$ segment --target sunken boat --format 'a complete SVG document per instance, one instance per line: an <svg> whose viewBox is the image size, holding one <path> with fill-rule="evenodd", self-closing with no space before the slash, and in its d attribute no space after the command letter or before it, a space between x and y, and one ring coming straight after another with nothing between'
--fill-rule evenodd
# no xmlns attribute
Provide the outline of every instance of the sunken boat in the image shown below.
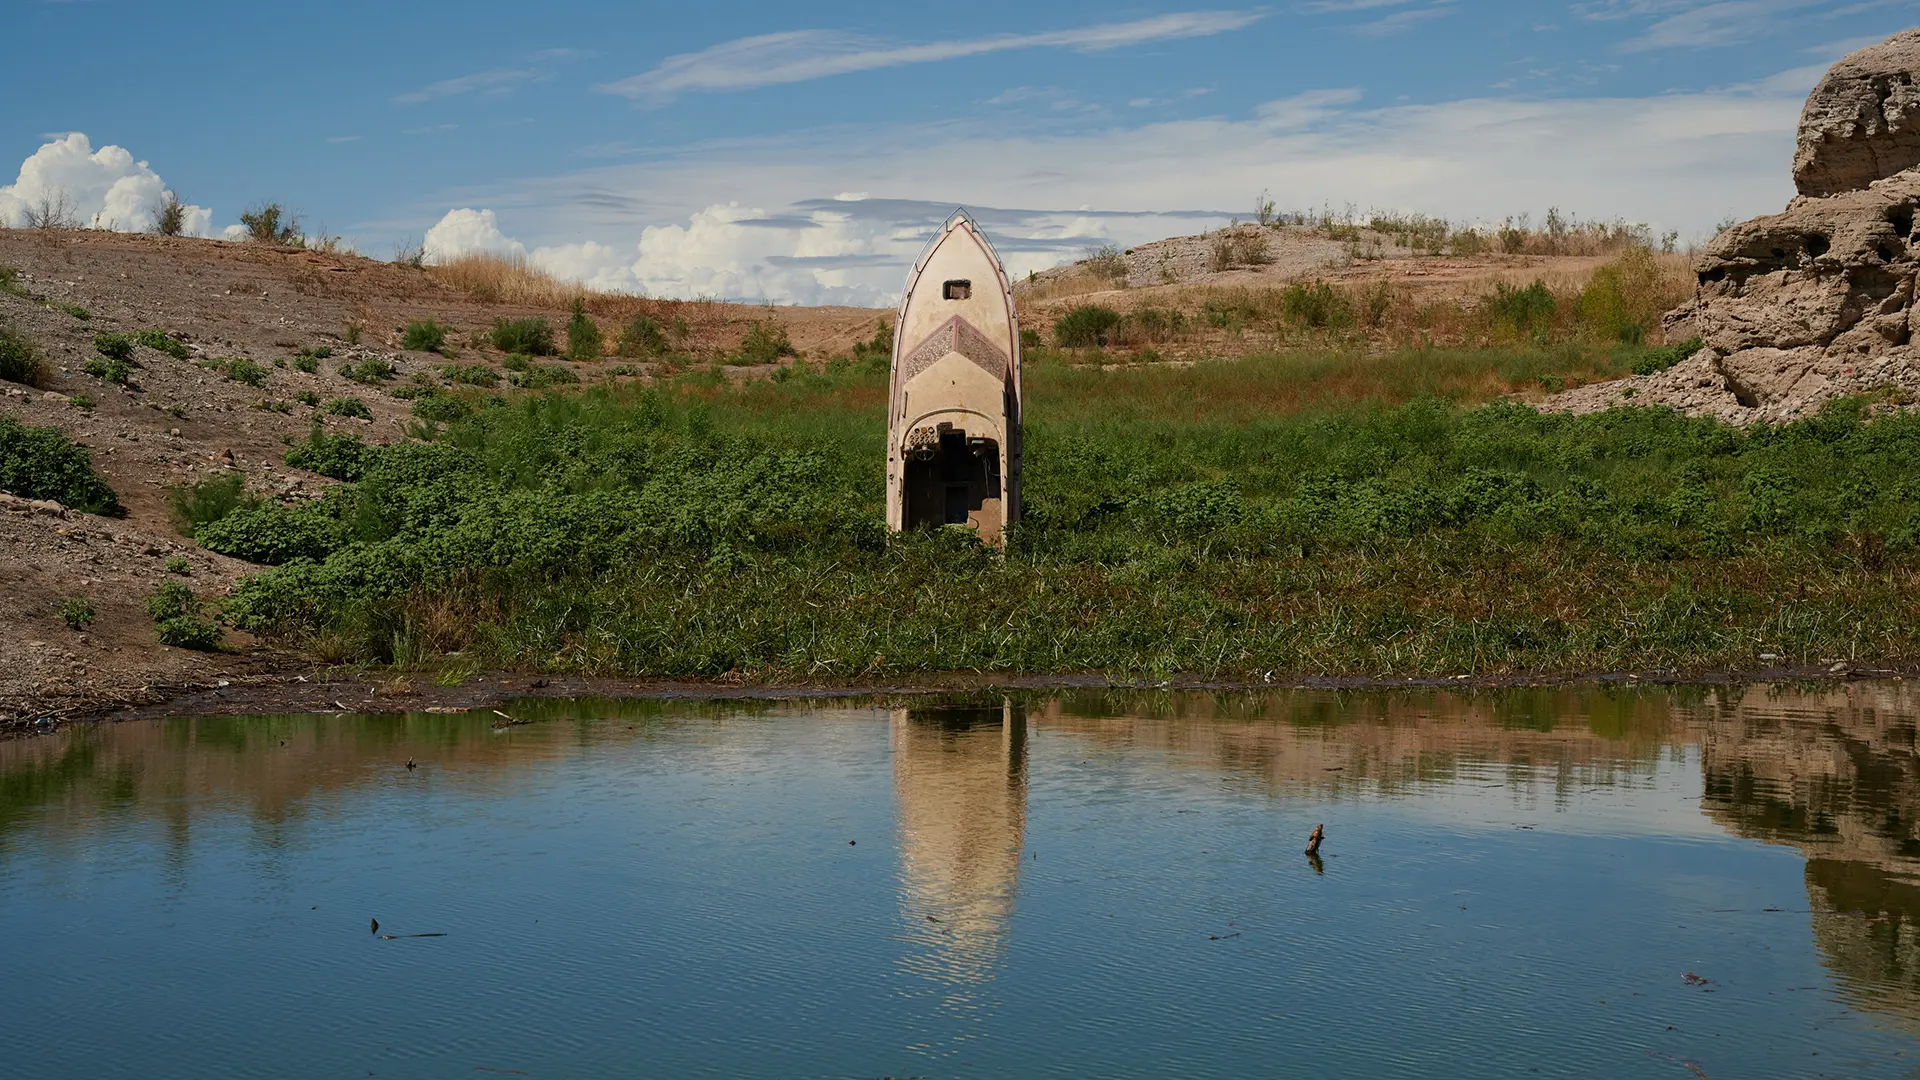
<svg viewBox="0 0 1920 1080"><path fill-rule="evenodd" d="M909 273L896 325L890 383L886 521L893 531L950 525L972 527L984 543L1004 547L1007 527L1020 517L1021 391L1018 323L1009 280L995 251L970 217L961 210L949 218L924 249Z"/></svg>

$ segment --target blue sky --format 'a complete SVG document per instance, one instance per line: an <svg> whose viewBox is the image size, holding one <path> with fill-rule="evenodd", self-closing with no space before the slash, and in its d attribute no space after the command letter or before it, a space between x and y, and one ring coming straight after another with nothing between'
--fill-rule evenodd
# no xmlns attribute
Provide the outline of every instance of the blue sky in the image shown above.
<svg viewBox="0 0 1920 1080"><path fill-rule="evenodd" d="M304 5L13 0L0 57L0 159L27 167L0 195L0 217L53 184L73 192L80 210L120 220L163 185L207 212L196 220L215 235L251 202L274 198L373 256L424 236L435 251L520 250L554 271L610 288L807 302L885 302L914 243L956 203L976 207L1015 272L1053 264L1105 239L1125 244L1213 226L1268 189L1283 206L1389 207L1484 220L1555 205L1587 217L1627 217L1695 237L1723 218L1776 211L1792 193L1788 168L1798 107L1821 70L1844 52L1919 22L1911 3L1777 0L1290 0L1259 7L982 2L968 5L831 4L371 3Z"/></svg>

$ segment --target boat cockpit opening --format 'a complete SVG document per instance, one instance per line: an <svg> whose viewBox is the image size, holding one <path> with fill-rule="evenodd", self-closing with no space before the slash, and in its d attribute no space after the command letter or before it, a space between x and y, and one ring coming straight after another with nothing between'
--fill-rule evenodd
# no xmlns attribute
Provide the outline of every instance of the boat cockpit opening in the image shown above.
<svg viewBox="0 0 1920 1080"><path fill-rule="evenodd" d="M1001 499L1000 453L997 441L991 438L971 436L947 423L939 424L936 439L911 447L907 453L905 485L905 522L908 528L949 524L989 525L976 517L985 505Z"/></svg>

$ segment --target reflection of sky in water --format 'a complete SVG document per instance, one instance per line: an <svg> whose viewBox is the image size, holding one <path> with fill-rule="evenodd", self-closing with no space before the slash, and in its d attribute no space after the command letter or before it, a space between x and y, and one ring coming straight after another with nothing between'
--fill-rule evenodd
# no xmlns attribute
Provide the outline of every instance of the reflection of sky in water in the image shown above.
<svg viewBox="0 0 1920 1080"><path fill-rule="evenodd" d="M469 1075L479 1067L568 1076L711 1075L1671 1076L1775 1076L1912 1076L1920 974L1915 705L1903 686L1854 687L1791 696L1757 690L1358 695L1056 695L969 712L629 703L541 704L553 722L496 733L484 719L437 716L186 721L86 729L0 746L0 971L27 1007L0 1014L0 1057L32 1076ZM1324 875L1299 855L1307 831L1328 823ZM448 938L380 941L366 932L369 915L393 932L446 931Z"/></svg>

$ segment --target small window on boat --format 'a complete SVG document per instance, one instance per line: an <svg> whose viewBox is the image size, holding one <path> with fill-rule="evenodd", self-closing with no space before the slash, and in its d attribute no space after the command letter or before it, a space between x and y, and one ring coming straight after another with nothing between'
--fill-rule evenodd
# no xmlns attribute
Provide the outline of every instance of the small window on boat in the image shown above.
<svg viewBox="0 0 1920 1080"><path fill-rule="evenodd" d="M944 283L943 295L946 300L964 300L970 298L971 290L970 280L949 280Z"/></svg>

